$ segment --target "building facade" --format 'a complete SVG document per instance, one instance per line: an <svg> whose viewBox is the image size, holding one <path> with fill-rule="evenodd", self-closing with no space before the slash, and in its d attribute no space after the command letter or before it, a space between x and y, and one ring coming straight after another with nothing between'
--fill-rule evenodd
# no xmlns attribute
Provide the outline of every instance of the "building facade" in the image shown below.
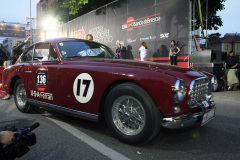
<svg viewBox="0 0 240 160"><path fill-rule="evenodd" d="M240 55L240 33L228 33L224 35L224 37L210 43L211 45L211 49L214 50L222 52L227 52L227 53L231 51L234 51L236 55Z"/></svg>

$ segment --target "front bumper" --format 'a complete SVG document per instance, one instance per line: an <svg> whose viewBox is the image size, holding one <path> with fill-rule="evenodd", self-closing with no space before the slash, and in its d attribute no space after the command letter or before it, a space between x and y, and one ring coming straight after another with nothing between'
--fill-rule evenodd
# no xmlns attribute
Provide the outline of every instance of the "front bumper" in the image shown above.
<svg viewBox="0 0 240 160"><path fill-rule="evenodd" d="M207 108L202 104L204 103L199 103L199 108L200 106L202 110L201 112L193 113L187 113L179 116L173 117L163 118L162 121L162 127L172 129L176 129L189 127L193 126L197 124L205 125L207 123L211 120L213 119L214 115L210 117L210 118L206 120L206 117L208 113L214 114L216 109L214 101L210 100L212 101L208 101L209 106ZM205 119L203 122L203 118Z"/></svg>

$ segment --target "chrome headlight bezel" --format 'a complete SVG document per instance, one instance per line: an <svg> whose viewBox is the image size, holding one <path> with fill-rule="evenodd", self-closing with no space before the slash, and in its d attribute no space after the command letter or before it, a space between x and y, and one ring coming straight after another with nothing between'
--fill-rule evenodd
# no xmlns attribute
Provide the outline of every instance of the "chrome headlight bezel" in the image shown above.
<svg viewBox="0 0 240 160"><path fill-rule="evenodd" d="M210 84L211 82L211 88L214 93L217 89L218 87L218 81L215 75L211 78Z"/></svg>
<svg viewBox="0 0 240 160"><path fill-rule="evenodd" d="M186 93L186 87L185 82L181 79L180 79L176 81L174 87L173 92L174 90L174 102L177 103L181 103L185 97Z"/></svg>

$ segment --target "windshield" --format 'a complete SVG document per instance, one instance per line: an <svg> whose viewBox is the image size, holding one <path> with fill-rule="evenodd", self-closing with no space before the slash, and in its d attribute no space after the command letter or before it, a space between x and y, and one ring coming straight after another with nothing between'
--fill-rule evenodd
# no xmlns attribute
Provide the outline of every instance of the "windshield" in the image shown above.
<svg viewBox="0 0 240 160"><path fill-rule="evenodd" d="M58 43L58 47L59 51L63 58L67 58L82 57L99 57L110 58L114 58L114 54L112 50L109 48L101 44L93 42L74 41L67 41L65 42L60 42Z"/></svg>

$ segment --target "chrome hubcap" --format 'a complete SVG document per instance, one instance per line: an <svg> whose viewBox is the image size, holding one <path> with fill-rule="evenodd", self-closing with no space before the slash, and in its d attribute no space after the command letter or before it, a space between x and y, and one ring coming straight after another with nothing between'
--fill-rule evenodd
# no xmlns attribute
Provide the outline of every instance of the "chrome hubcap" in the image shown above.
<svg viewBox="0 0 240 160"><path fill-rule="evenodd" d="M113 121L117 128L123 133L127 135L136 135L141 132L145 125L146 117L146 115L143 107L141 103L135 98L131 96L123 96L121 97L120 97L113 103L112 112Z"/></svg>

